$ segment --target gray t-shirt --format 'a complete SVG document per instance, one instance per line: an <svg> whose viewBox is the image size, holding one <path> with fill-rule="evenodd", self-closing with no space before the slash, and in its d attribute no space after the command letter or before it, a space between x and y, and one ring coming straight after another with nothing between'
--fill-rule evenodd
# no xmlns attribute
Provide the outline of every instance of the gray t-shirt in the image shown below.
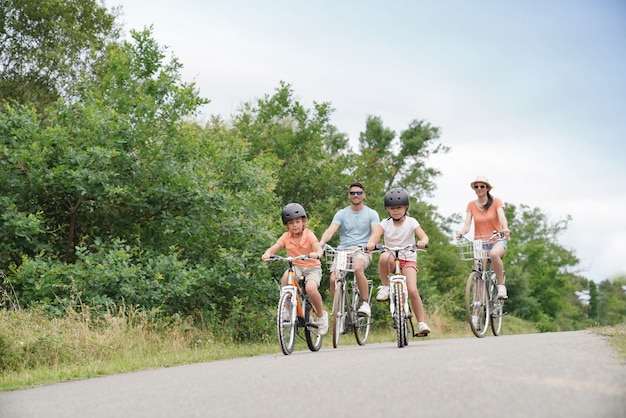
<svg viewBox="0 0 626 418"><path fill-rule="evenodd" d="M371 225L376 225L380 224L380 219L378 213L365 205L360 211L355 211L349 206L338 211L334 217L332 223L340 226L340 243L337 249L342 249L354 246L362 245L366 245L371 235Z"/></svg>

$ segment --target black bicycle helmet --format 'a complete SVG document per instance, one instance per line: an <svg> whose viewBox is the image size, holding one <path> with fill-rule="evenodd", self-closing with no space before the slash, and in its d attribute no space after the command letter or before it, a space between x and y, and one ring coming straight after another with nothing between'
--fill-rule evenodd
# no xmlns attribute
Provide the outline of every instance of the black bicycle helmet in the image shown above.
<svg viewBox="0 0 626 418"><path fill-rule="evenodd" d="M390 190L385 194L384 199L384 204L385 208L392 206L399 206L410 205L410 200L408 192L403 189L395 188Z"/></svg>
<svg viewBox="0 0 626 418"><path fill-rule="evenodd" d="M284 225L290 220L295 219L302 217L307 218L307 215L304 209L300 204L296 203L290 203L285 205L282 211L282 219Z"/></svg>

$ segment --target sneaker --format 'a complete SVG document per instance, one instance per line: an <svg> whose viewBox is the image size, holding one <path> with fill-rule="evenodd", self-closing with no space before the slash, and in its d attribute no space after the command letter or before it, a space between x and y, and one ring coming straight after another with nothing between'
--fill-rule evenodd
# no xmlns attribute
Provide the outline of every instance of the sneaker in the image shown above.
<svg viewBox="0 0 626 418"><path fill-rule="evenodd" d="M371 309L368 303L367 302L363 302L361 306L358 310L357 312L358 316L363 316L370 317L371 315Z"/></svg>
<svg viewBox="0 0 626 418"><path fill-rule="evenodd" d="M504 300L508 299L506 286L504 285L498 285L498 290L497 297Z"/></svg>
<svg viewBox="0 0 626 418"><path fill-rule="evenodd" d="M389 294L390 290L389 286L379 286L378 291L376 298L377 301L382 302L387 301L389 298Z"/></svg>
<svg viewBox="0 0 626 418"><path fill-rule="evenodd" d="M318 329L319 335L323 336L324 335L328 332L329 325L328 316L328 312L324 311L322 316L318 318Z"/></svg>
<svg viewBox="0 0 626 418"><path fill-rule="evenodd" d="M418 334L421 334L428 335L431 331L428 325L424 322L418 322Z"/></svg>
<svg viewBox="0 0 626 418"><path fill-rule="evenodd" d="M474 315L472 317L472 323L475 329L478 329L478 316Z"/></svg>

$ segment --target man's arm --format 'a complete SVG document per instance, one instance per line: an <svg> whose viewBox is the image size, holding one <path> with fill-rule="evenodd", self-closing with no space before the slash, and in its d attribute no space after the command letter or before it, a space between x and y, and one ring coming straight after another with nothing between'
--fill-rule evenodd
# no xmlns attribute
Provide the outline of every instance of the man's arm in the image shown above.
<svg viewBox="0 0 626 418"><path fill-rule="evenodd" d="M325 231L320 239L320 244L323 248L326 243L332 238L335 233L339 228L338 224L331 223L331 224Z"/></svg>

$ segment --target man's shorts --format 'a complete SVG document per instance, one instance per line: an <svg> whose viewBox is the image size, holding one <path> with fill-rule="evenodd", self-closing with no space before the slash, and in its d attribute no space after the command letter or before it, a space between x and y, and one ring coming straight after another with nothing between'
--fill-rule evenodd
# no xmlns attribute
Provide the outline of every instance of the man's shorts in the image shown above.
<svg viewBox="0 0 626 418"><path fill-rule="evenodd" d="M318 284L318 288L321 283L322 275L322 271L321 267L303 267L294 265L294 270L297 277L305 277L305 283L310 280L314 281Z"/></svg>
<svg viewBox="0 0 626 418"><path fill-rule="evenodd" d="M353 263L355 259L362 260L364 264L364 268L366 268L370 265L372 258L370 253L366 253L362 251L357 251L352 254L349 257ZM351 252L359 248L357 245L353 247L349 247L338 250L339 251ZM332 271L337 271L337 258L335 258L332 265L330 269Z"/></svg>

